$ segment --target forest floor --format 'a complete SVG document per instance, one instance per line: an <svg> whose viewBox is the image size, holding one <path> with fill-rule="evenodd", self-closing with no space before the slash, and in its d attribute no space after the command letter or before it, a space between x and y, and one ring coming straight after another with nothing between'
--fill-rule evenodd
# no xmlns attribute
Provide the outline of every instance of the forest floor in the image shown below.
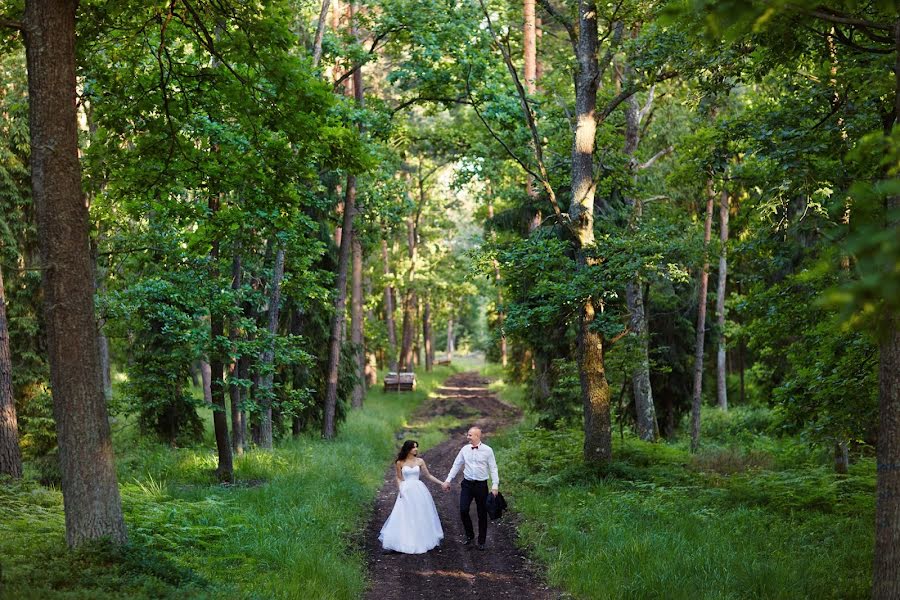
<svg viewBox="0 0 900 600"><path fill-rule="evenodd" d="M559 598L561 593L550 588L516 544L515 513L489 523L485 551L479 551L472 545L463 545L464 533L458 510L459 486L456 482L448 493L429 483L446 536L440 546L425 554L417 555L384 552L377 537L393 507L396 496L393 465L385 472L384 483L376 498L374 511L364 536L371 582L365 598L373 600L412 599L444 599L467 597L534 599ZM401 435L405 439L416 439L417 424L444 422L449 438L421 455L433 476L443 479L449 471L460 448L466 443L465 433L472 424L481 427L488 445L493 432L520 420L521 410L502 401L487 386L490 380L474 371L452 375L438 391L421 406ZM477 527L474 502L470 512ZM499 464L501 482L504 465Z"/></svg>

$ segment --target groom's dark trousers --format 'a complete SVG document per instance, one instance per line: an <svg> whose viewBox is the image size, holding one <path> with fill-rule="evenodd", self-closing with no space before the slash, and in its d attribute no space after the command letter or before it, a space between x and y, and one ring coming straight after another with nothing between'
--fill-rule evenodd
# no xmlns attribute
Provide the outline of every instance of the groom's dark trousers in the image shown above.
<svg viewBox="0 0 900 600"><path fill-rule="evenodd" d="M474 538L473 524L469 512L470 506L473 499L475 500L478 518L478 538L477 543L482 545L486 543L487 517L486 502L488 491L488 486L487 481L476 481L465 479L461 483L460 506L460 512L467 539Z"/></svg>

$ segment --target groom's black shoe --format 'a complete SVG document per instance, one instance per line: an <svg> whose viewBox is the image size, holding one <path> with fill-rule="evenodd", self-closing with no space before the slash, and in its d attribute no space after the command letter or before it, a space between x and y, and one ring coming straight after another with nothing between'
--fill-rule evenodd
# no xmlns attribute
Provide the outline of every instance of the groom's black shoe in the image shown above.
<svg viewBox="0 0 900 600"><path fill-rule="evenodd" d="M475 547L480 551L484 551L485 549L485 544L481 543L480 543Z"/></svg>
<svg viewBox="0 0 900 600"><path fill-rule="evenodd" d="M470 545L474 542L475 538L465 538L465 540L463 543L463 545Z"/></svg>

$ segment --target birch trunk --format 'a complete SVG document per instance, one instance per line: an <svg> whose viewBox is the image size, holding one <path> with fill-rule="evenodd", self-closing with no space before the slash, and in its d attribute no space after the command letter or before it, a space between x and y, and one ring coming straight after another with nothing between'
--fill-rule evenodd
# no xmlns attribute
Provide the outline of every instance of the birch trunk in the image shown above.
<svg viewBox="0 0 900 600"><path fill-rule="evenodd" d="M626 302L630 316L629 326L638 343L638 358L632 373L632 387L635 404L637 433L642 440L655 441L659 435L659 431L652 391L650 376L647 320L645 312L643 293L643 282L637 272L633 279L626 284ZM624 152L629 158L633 170L635 163L634 155L639 145L640 136L641 113L636 95L632 95L626 102L625 113L625 143ZM631 232L635 233L640 229L642 216L642 199L627 194L624 202L632 208ZM633 70L627 65L624 70L625 76L629 81L633 76Z"/></svg>
<svg viewBox="0 0 900 600"><path fill-rule="evenodd" d="M241 357L236 357L231 367L231 381L229 387L231 418L231 435L232 451L238 455L242 455L244 451L243 424L243 414L241 410L241 386L232 380L240 379L240 365ZM238 245L236 245L232 263L232 289L236 294L242 285L242 263ZM229 329L231 346L235 347L242 337L240 330L236 323L232 322Z"/></svg>
<svg viewBox="0 0 900 600"><path fill-rule="evenodd" d="M727 245L729 234L729 195L724 189L720 195L720 241L721 245L719 263L716 306L717 324L719 335L717 355L717 397L719 409L728 411L726 353L725 322L725 307L727 272Z"/></svg>
<svg viewBox="0 0 900 600"><path fill-rule="evenodd" d="M424 303L424 308L422 321L423 327L423 333L424 355L426 372L431 372L433 368L433 361L434 357L432 352L433 348L432 340L431 313L430 300L426 299Z"/></svg>
<svg viewBox="0 0 900 600"><path fill-rule="evenodd" d="M709 262L705 257L699 277L698 310L696 333L694 375L691 427L691 451L696 452L699 446L701 419L701 403L705 329ZM711 180L707 184L707 202L704 235L704 254L707 252L711 236L711 228L714 197Z"/></svg>

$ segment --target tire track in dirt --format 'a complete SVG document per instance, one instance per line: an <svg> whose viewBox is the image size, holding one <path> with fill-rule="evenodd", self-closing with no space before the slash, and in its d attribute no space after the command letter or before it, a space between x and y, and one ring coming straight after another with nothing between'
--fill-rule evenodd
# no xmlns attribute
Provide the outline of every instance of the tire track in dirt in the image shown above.
<svg viewBox="0 0 900 600"><path fill-rule="evenodd" d="M515 598L519 600L546 600L560 598L560 593L548 587L532 565L515 545L516 531L511 515L489 523L485 552L463 544L464 532L458 512L459 482L455 483L448 493L430 481L426 483L434 498L445 534L442 545L425 554L413 555L383 552L377 537L393 507L396 496L393 465L389 465L364 537L371 583L364 598L368 600L447 599L472 597L495 598ZM492 432L521 418L521 413L517 408L502 402L486 386L490 381L474 371L451 376L432 398L428 399L416 413L414 421L423 421L444 415L458 417L464 425L448 431L449 439L421 455L434 477L444 480L458 451L466 443L465 433L470 425L482 427L485 442L490 445ZM477 518L474 502L470 510L477 531ZM503 491L504 466L501 462L498 466ZM406 438L415 438L411 432Z"/></svg>

